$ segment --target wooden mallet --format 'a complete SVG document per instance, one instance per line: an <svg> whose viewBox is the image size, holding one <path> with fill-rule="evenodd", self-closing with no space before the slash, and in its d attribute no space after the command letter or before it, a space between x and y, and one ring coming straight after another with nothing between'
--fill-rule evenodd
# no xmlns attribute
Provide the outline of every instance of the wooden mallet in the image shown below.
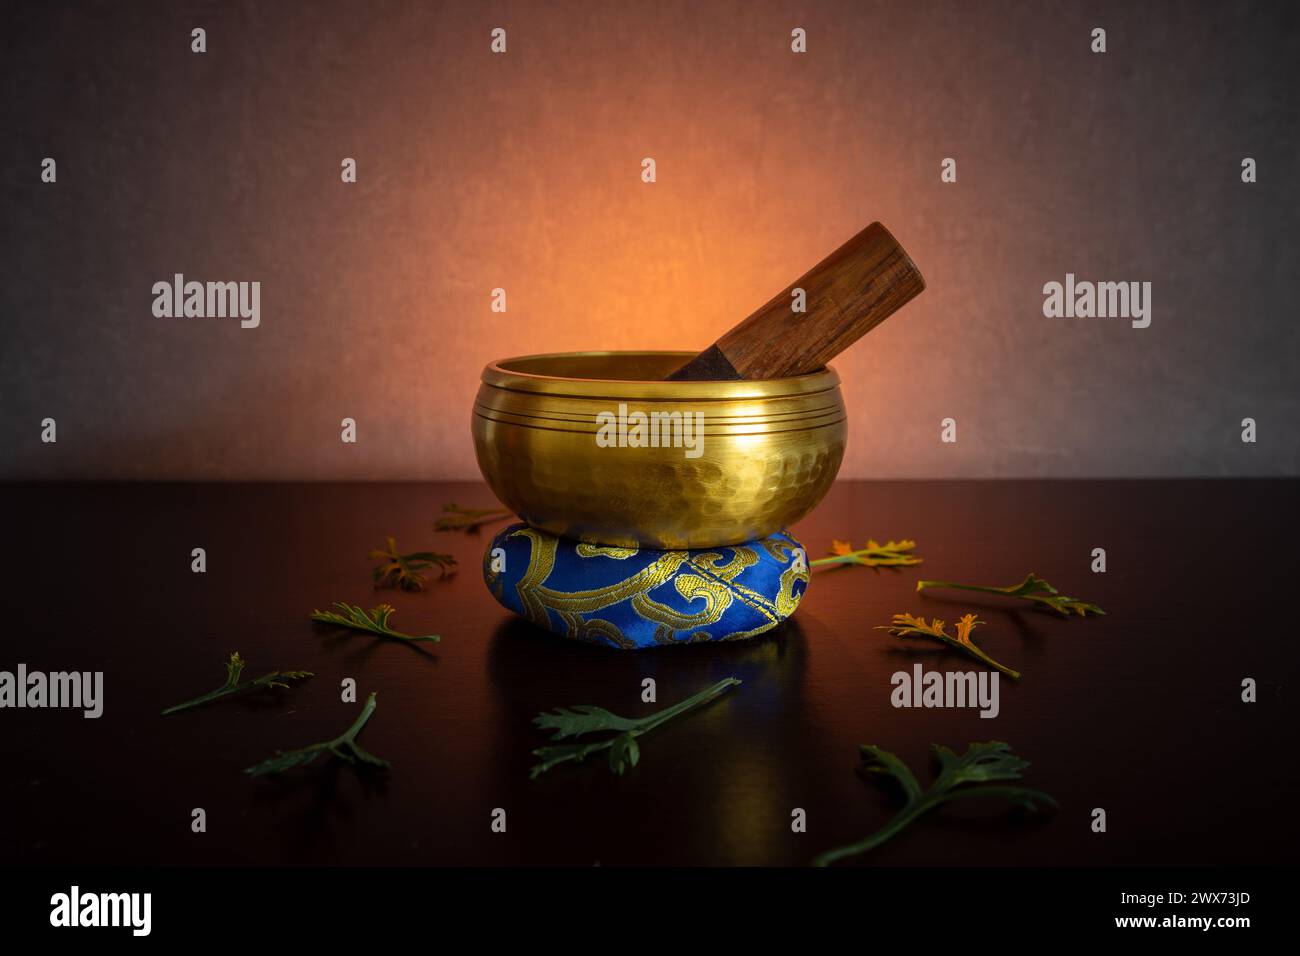
<svg viewBox="0 0 1300 956"><path fill-rule="evenodd" d="M669 377L668 380L695 381L780 378L816 371L926 288L924 280L909 256L882 224L874 221ZM803 289L806 312L794 311L796 289Z"/></svg>

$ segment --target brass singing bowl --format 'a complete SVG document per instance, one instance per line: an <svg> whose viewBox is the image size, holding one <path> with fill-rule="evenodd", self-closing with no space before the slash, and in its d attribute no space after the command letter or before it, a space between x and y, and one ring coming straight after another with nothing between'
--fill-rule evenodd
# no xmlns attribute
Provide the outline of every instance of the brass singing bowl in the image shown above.
<svg viewBox="0 0 1300 956"><path fill-rule="evenodd" d="M662 379L692 356L685 352L581 352L515 357L486 366L471 419L477 458L483 476L502 503L536 528L584 542L609 546L675 549L723 546L764 537L797 522L820 502L836 476L846 443L846 417L837 375L830 367L802 376L758 381L669 382ZM617 421L621 418L626 426L620 441Z"/></svg>

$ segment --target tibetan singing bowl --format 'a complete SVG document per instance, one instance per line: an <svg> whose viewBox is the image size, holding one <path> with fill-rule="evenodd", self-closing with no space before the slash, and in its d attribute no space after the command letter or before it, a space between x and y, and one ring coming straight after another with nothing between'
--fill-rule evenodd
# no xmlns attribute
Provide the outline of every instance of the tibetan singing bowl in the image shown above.
<svg viewBox="0 0 1300 956"><path fill-rule="evenodd" d="M836 476L846 443L846 418L837 375L831 368L788 378L748 381L663 381L692 354L687 352L584 352L517 357L485 367L471 420L477 458L483 476L502 503L536 528L584 542L612 546L675 549L721 546L762 538L799 520L820 502Z"/></svg>

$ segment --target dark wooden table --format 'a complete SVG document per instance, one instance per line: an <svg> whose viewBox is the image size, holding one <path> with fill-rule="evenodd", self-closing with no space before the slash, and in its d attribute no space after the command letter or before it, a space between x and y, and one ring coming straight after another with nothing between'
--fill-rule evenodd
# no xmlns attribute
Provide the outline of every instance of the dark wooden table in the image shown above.
<svg viewBox="0 0 1300 956"><path fill-rule="evenodd" d="M1269 863L1297 844L1300 790L1293 764L1297 510L1295 481L843 482L795 532L814 556L837 538L915 537L926 576L1012 584L1030 570L1108 610L1106 618L1064 620L1003 600L914 594L919 571L817 570L803 605L783 630L750 643L622 652L568 643L512 617L487 594L478 566L489 536L431 532L443 503L491 504L480 484L14 484L3 487L3 668L105 671L105 716L94 721L68 711L0 711L0 809L7 826L0 863L433 864L806 864L817 852L871 833L891 814L890 793L854 773L859 743L885 745L929 779L928 745L1003 738L1033 762L1025 782L1054 794L1062 808L1043 822L1023 821L979 800L935 815L867 858L876 865ZM592 702L629 715L642 714L641 679L655 677L662 706L731 674L745 684L706 710L644 738L640 767L618 779L598 760L529 780L530 750L544 741L530 718L554 706ZM1025 673L1019 686L1003 680L1000 716L986 721L973 711L893 709L889 675L920 660L929 668L968 670L978 665L949 650L899 641L874 628L904 610L952 619L971 609L989 623L977 633L990 654ZM337 735L360 706L340 702L340 680L349 676L380 702L362 740L394 768L376 778L324 760L282 779L250 780L239 771L269 754ZM374 591L365 554L389 533L407 550L432 547L456 554L461 571L418 594ZM359 635L338 639L310 624L307 614L334 601L396 604L395 627L444 637L428 652ZM230 650L246 657L251 675L278 668L310 668L318 676L291 691L228 702L163 719L159 709L221 684ZM190 573L190 551L207 548L208 573ZM1258 703L1241 703L1242 678L1258 680ZM1108 833L1090 831L1092 808L1107 809ZM791 833L791 809L807 810L808 833ZM1092 548L1106 548L1108 572L1090 572ZM507 833L490 832L492 809L507 810ZM190 832L194 807L206 809L207 833Z"/></svg>

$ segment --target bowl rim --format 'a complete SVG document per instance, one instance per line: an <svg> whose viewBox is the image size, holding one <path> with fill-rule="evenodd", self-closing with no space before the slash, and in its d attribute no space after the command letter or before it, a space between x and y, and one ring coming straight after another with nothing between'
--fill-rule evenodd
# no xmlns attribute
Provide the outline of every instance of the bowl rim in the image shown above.
<svg viewBox="0 0 1300 956"><path fill-rule="evenodd" d="M546 375L506 368L511 363L549 359L616 356L678 356L684 362L698 353L678 350L587 350L513 356L488 363L483 369L481 381L486 386L540 394L598 398L634 398L673 401L727 401L813 394L838 388L841 380L831 365L802 375L774 379L718 381L673 381L642 379L601 379Z"/></svg>

